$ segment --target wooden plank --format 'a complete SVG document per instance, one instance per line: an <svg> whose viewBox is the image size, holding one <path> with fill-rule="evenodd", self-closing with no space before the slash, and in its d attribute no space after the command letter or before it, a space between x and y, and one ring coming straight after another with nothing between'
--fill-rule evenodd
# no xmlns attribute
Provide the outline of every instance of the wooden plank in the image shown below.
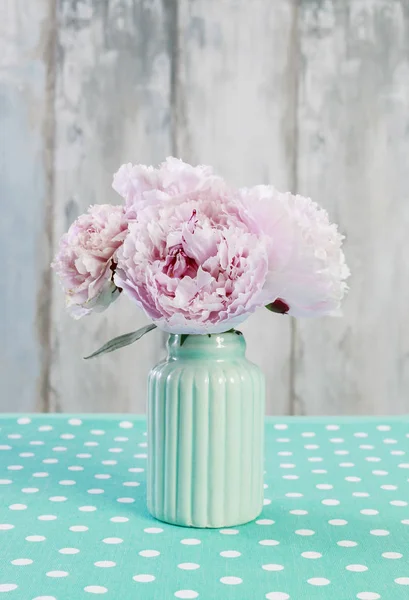
<svg viewBox="0 0 409 600"><path fill-rule="evenodd" d="M278 188L287 189L291 188L294 172L294 124L295 120L294 69L295 4L290 0L259 0L255 3L244 0L179 0L177 63L174 96L176 115L176 150L178 155L188 161L213 165L217 171L233 184L249 186L258 183L274 183ZM261 310L242 326L248 345L248 356L263 368L267 377L268 412L282 415L289 411L289 400L291 369L291 320Z"/></svg>
<svg viewBox="0 0 409 600"><path fill-rule="evenodd" d="M408 317L409 295L409 180L408 175L409 137L409 56L408 52L409 14L407 0L355 0L351 2L339 2L335 0L303 0L299 18L301 61L300 81L298 186L300 193L309 194L328 209L332 217L347 235L346 254L352 273L350 294L345 304L343 319L299 322L296 335L297 351L295 369L296 412L309 414L400 413L409 410L409 321Z"/></svg>
<svg viewBox="0 0 409 600"><path fill-rule="evenodd" d="M83 213L91 203L119 203L122 199L111 190L112 174L124 162L158 163L170 152L170 65L166 22L165 3L160 0L107 0L103 2L60 0L58 12L59 36L56 88L55 241L59 238L78 214ZM139 309L123 296L104 313L87 317L75 322L64 312L64 298L55 280L53 315L53 356L51 375L53 411L124 411L143 412L145 408L146 379L149 370L159 358L161 336L159 332L150 333L135 345L92 361L83 362L83 357L114 336L134 330L148 322Z"/></svg>
<svg viewBox="0 0 409 600"><path fill-rule="evenodd" d="M52 132L52 115L49 110L52 97L53 2L46 0L34 0L28 3L23 0L0 0L0 188L1 206L0 233L0 253L2 265L2 279L0 299L1 326L0 375L1 384L0 411L33 411L47 409L46 385L48 376L48 345L49 265L51 259L49 210L51 183L49 143Z"/></svg>

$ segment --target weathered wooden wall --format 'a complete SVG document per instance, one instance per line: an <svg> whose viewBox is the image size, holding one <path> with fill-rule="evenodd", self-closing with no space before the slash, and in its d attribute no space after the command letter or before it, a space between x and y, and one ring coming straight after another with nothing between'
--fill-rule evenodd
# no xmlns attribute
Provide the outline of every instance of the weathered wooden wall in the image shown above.
<svg viewBox="0 0 409 600"><path fill-rule="evenodd" d="M106 313L77 322L66 316L62 294L47 268L59 238L75 217L91 203L120 202L110 187L112 172L124 161L156 163L171 153L191 162L209 163L235 185L274 182L277 187L308 194L325 206L347 236L346 251L353 275L344 318L305 322L259 312L244 325L250 356L265 369L268 385L268 413L389 413L409 410L409 262L409 61L409 0L163 0L0 0L0 184L1 195L0 246L3 268L1 291L0 410L99 411L144 411L146 373L163 352L163 336L155 331L135 346L86 364L81 357L110 337L140 326L147 320L123 298Z"/></svg>

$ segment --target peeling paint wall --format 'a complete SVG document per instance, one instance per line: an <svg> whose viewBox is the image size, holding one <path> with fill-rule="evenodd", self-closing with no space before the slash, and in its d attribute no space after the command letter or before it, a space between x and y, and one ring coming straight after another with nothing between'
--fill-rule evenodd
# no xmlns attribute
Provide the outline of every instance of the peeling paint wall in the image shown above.
<svg viewBox="0 0 409 600"><path fill-rule="evenodd" d="M0 251L4 273L0 297L0 410L144 412L147 370L163 355L164 336L155 331L131 348L86 364L81 358L109 338L147 323L145 317L123 298L106 313L75 323L65 312L62 294L48 267L60 236L89 204L121 201L110 188L112 174L123 161L155 163L172 153L188 161L210 163L235 185L274 182L276 186L307 194L325 206L347 236L346 251L353 275L344 318L294 322L282 316L257 313L244 326L249 356L267 372L268 413L289 414L397 413L409 410L409 261L409 57L409 6L406 0L109 0L0 0Z"/></svg>

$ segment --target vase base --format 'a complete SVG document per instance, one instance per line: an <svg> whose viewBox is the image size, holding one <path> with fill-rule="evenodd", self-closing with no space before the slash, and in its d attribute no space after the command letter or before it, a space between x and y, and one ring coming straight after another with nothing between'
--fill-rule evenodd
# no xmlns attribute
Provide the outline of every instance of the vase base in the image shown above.
<svg viewBox="0 0 409 600"><path fill-rule="evenodd" d="M158 521L181 527L199 529L220 529L244 525L253 521L259 517L263 509L261 508L253 514L238 520L228 521L224 520L219 522L196 522L189 519L170 519L157 515L150 511L150 514Z"/></svg>

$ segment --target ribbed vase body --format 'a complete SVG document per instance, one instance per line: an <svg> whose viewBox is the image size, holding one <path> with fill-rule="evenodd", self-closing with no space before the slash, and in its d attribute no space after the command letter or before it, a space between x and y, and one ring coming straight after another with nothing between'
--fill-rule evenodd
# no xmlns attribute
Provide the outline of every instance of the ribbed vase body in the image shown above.
<svg viewBox="0 0 409 600"><path fill-rule="evenodd" d="M147 497L149 510L156 519L183 526L219 528L241 524L253 520L261 513L263 502L263 461L264 431L264 378L260 369L245 358L245 342L243 336L233 332L217 335L190 335L184 339L177 335L169 336L167 359L153 368L149 376L148 409L148 440L149 444Z"/></svg>

